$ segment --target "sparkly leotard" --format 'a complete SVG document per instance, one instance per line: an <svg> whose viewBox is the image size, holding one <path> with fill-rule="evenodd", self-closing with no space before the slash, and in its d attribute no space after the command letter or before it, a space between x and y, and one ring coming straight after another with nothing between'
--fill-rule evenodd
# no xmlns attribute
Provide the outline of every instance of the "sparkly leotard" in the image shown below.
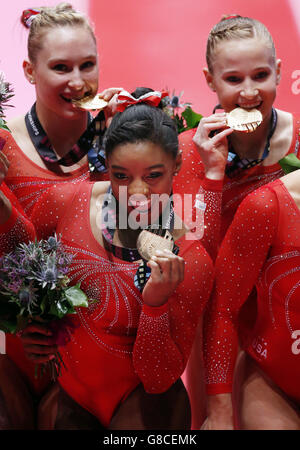
<svg viewBox="0 0 300 450"><path fill-rule="evenodd" d="M46 237L55 231L62 235L62 240L68 251L74 255L70 276L72 283L81 282L81 287L93 301L87 310L83 307L74 319L78 324L68 344L60 349L67 370L63 370L59 382L69 395L81 405L97 416L104 426L108 425L116 408L141 381L147 392L156 393L165 391L179 378L184 370L193 342L198 320L209 297L212 284L213 272L211 260L198 241L181 238L176 242L180 248L180 254L185 260L185 278L167 303L159 307L151 307L143 304L141 294L134 285L134 276L138 266L137 262L131 263L118 259L104 249L95 238L91 230L89 215L93 182L77 183L75 192L65 185L58 185L48 190L37 204L32 216L33 221L39 231L39 237Z"/></svg>
<svg viewBox="0 0 300 450"><path fill-rule="evenodd" d="M231 179L225 175L222 181L211 180L206 178L203 164L196 146L192 140L196 130L192 129L179 135L179 145L182 152L182 166L178 175L174 177L173 188L174 194L192 194L192 207L185 213L184 220L187 225L193 228L196 224L201 242L214 261L220 245L241 201L252 191L282 176L283 172L279 164L267 166L259 165L243 171ZM187 385L191 384L190 395L194 404L199 405L203 404L203 396L202 391L199 387L203 381L203 369L201 365L202 343L202 334L199 330L192 358L189 363L189 380ZM239 333L241 341L246 338L248 330L252 328L256 313L256 293L254 289L240 312L239 323ZM287 153L295 153L299 155L299 141L300 119L299 114L293 114L293 134L291 144ZM195 414L200 417L195 428L201 427L203 411ZM197 204L199 208L195 208L197 194L200 194L200 200ZM195 223L196 213L198 217Z"/></svg>
<svg viewBox="0 0 300 450"><path fill-rule="evenodd" d="M202 243L214 260L219 247L239 205L246 195L263 185L264 185L284 175L279 164L275 164L268 166L258 165L243 171L231 179L225 175L224 180L219 181L207 179L204 172L204 167L196 147L192 140L196 130L193 129L180 134L179 139L180 148L182 152L183 161L181 169L178 175L174 178L173 191L182 195L189 193L195 198L197 193L202 194L204 203L206 207L204 215L204 226L205 228ZM300 115L293 114L293 138L288 153L300 154L299 147Z"/></svg>
<svg viewBox="0 0 300 450"><path fill-rule="evenodd" d="M2 224L0 224L0 254L8 253L13 250L18 242L26 242L34 239L35 235L35 231L33 226L24 213L16 198L10 191L6 185L3 182L0 187L1 192L3 193L10 202L12 206L11 214L8 220Z"/></svg>
<svg viewBox="0 0 300 450"><path fill-rule="evenodd" d="M85 164L75 171L66 173L55 173L47 169L40 167L28 158L15 141L11 133L1 128L0 135L6 140L6 144L2 150L10 162L10 166L5 180L7 185L17 198L27 215L30 216L35 203L42 193L54 184L60 182L76 182L88 179L89 175L88 163Z"/></svg>
<svg viewBox="0 0 300 450"><path fill-rule="evenodd" d="M207 390L209 394L225 393L231 391L233 369L237 350L237 313L256 283L258 311L254 328L249 335L244 347L262 370L290 397L300 403L300 307L299 303L300 289L300 211L280 179L252 193L242 202L226 235L216 261L216 277L210 312L210 317L206 319L204 352L207 369Z"/></svg>
<svg viewBox="0 0 300 450"><path fill-rule="evenodd" d="M80 168L68 173L60 172L56 173L44 168L40 167L28 158L15 141L11 133L1 128L0 135L6 142L2 151L7 157L10 162L10 165L5 180L7 185L17 198L29 219L36 202L45 191L52 186L59 183L66 184L74 184L90 178L88 163L84 164ZM27 380L31 389L37 393L42 392L49 383L46 376L42 379L35 378L35 365L29 360L25 356L22 344L20 338L16 336L7 334L6 339L6 353L20 369ZM107 179L107 174L97 175L97 179Z"/></svg>

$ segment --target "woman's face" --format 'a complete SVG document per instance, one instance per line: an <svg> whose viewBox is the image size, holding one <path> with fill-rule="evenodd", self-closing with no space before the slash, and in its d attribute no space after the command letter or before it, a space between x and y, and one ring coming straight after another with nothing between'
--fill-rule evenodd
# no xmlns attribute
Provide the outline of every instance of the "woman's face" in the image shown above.
<svg viewBox="0 0 300 450"><path fill-rule="evenodd" d="M213 75L206 71L205 74L208 84L217 94L219 102L224 110L228 112L237 107L248 109L256 108L260 110L264 118L269 117L274 100L276 96L276 88L280 80L280 60L274 61L272 50L263 40L256 38L251 38L247 39L237 39L219 43L216 49L213 62Z"/></svg>
<svg viewBox="0 0 300 450"><path fill-rule="evenodd" d="M92 94L96 94L98 87L98 65L97 50L95 42L89 30L82 26L73 27L69 26L51 28L43 35L42 40L43 47L37 54L36 61L32 66L32 76L36 85L37 105L56 114L61 117L72 119L77 118L84 113L76 109L72 106L71 100L81 98L85 95Z"/></svg>
<svg viewBox="0 0 300 450"><path fill-rule="evenodd" d="M121 206L125 208L125 201L128 215L133 212L141 223L153 221L157 219L157 215L160 214L164 206L164 201L158 205L159 196L165 194L162 198L167 199L171 192L174 173L179 170L181 157L177 156L175 160L170 153L166 153L160 146L148 141L143 142L129 143L117 146L108 157L108 168L113 194L119 201Z"/></svg>

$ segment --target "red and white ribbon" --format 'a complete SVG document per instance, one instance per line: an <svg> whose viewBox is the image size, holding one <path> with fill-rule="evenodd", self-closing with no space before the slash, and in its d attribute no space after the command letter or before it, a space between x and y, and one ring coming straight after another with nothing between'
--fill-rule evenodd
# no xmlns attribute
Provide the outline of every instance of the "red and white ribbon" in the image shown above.
<svg viewBox="0 0 300 450"><path fill-rule="evenodd" d="M127 107L136 104L141 103L145 103L149 105L157 107L159 104L162 98L168 96L168 93L164 91L162 92L156 91L152 91L141 96L137 99L128 92L124 90L118 94L117 101L117 111L123 112Z"/></svg>
<svg viewBox="0 0 300 450"><path fill-rule="evenodd" d="M32 21L36 15L40 14L40 10L36 9L28 9L23 11L21 20L27 28L30 28Z"/></svg>

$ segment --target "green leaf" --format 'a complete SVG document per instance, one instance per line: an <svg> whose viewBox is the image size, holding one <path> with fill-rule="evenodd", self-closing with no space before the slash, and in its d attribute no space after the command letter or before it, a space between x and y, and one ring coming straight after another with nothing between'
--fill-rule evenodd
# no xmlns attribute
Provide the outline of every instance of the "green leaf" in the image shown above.
<svg viewBox="0 0 300 450"><path fill-rule="evenodd" d="M56 305L57 306L57 310L59 315L59 317L64 317L68 312L68 307L65 305L60 301L58 301Z"/></svg>
<svg viewBox="0 0 300 450"><path fill-rule="evenodd" d="M0 128L4 129L10 132L10 130L7 125L5 121L1 118L0 119Z"/></svg>
<svg viewBox="0 0 300 450"><path fill-rule="evenodd" d="M68 308L65 306L64 306L62 302L58 301L53 303L52 302L49 313L50 314L56 317L61 318L65 316L68 312Z"/></svg>
<svg viewBox="0 0 300 450"><path fill-rule="evenodd" d="M65 294L67 299L72 306L75 307L88 307L88 299L86 295L80 288L80 283L76 285L71 287L65 290Z"/></svg>
<svg viewBox="0 0 300 450"><path fill-rule="evenodd" d="M6 333L10 333L14 334L17 330L17 320L15 319L8 320L2 319L0 319L0 330L4 331Z"/></svg>
<svg viewBox="0 0 300 450"><path fill-rule="evenodd" d="M187 129L189 129L197 127L199 123L203 116L193 111L191 107L187 107L182 113L181 115L183 116L186 122L187 126L186 130Z"/></svg>
<svg viewBox="0 0 300 450"><path fill-rule="evenodd" d="M48 305L48 295L46 295L48 294L44 295L40 304L40 309L42 314L44 314Z"/></svg>
<svg viewBox="0 0 300 450"><path fill-rule="evenodd" d="M290 154L288 155L280 160L279 159L279 164L280 164L285 174L287 174L296 170L300 168L300 159L294 154Z"/></svg>

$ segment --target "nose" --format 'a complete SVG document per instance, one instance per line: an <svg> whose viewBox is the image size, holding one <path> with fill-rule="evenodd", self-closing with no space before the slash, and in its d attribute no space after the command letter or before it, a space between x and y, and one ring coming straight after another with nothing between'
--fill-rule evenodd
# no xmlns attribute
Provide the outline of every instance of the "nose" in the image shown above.
<svg viewBox="0 0 300 450"><path fill-rule="evenodd" d="M69 87L74 90L78 91L82 89L83 89L84 85L85 84L80 71L79 69L73 69L73 70L70 75L70 78L68 82Z"/></svg>
<svg viewBox="0 0 300 450"><path fill-rule="evenodd" d="M247 83L246 81L242 87L242 90L240 91L240 95L245 98L247 99L251 99L256 97L259 93L259 91L254 83L248 81Z"/></svg>
<svg viewBox="0 0 300 450"><path fill-rule="evenodd" d="M130 196L134 195L135 197L142 196L147 196L149 193L149 188L147 184L141 179L136 179L131 182L128 187L128 192L129 196Z"/></svg>

